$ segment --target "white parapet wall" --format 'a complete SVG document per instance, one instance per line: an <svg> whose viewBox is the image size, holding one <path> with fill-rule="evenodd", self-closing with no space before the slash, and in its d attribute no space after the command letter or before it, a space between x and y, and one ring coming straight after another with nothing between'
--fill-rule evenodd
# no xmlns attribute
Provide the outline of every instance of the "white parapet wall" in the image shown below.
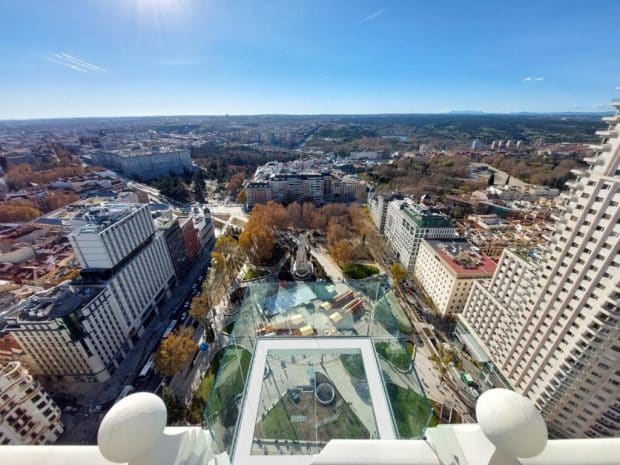
<svg viewBox="0 0 620 465"><path fill-rule="evenodd" d="M620 438L548 440L544 421L532 402L512 391L495 389L485 392L479 399L476 410L479 424L440 425L426 431L426 440L333 440L311 459L311 464L322 465L595 465L617 465L620 461ZM231 465L227 454L214 455L209 432L199 427L165 427L167 412L162 400L151 393L136 393L121 400L106 414L99 430L97 446L0 446L0 465L108 465L117 464L140 465Z"/></svg>

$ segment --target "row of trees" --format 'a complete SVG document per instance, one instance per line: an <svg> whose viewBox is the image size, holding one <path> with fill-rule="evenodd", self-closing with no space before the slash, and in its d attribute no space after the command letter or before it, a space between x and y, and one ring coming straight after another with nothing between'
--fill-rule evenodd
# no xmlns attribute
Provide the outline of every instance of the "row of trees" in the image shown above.
<svg viewBox="0 0 620 465"><path fill-rule="evenodd" d="M84 174L88 169L83 167L79 164L72 165L66 164L48 167L44 166L38 168L34 167L29 164L19 164L9 168L5 176L8 186L14 189L20 189L34 183L42 186L54 181Z"/></svg>
<svg viewBox="0 0 620 465"><path fill-rule="evenodd" d="M24 199L14 199L0 204L0 222L14 222L19 223L31 221L39 217L42 212L40 207L30 200ZM60 192L48 192L42 202L44 212L55 210L80 199L78 195L72 193Z"/></svg>
<svg viewBox="0 0 620 465"><path fill-rule="evenodd" d="M18 222L18 223L31 221L39 217L41 213L39 209L31 202L27 200L11 200L11 201L0 204L0 222Z"/></svg>

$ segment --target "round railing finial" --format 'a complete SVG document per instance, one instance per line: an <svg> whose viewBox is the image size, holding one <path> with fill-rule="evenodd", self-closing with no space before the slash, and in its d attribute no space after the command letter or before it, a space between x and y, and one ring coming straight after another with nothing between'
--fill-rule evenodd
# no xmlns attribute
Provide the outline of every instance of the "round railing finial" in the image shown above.
<svg viewBox="0 0 620 465"><path fill-rule="evenodd" d="M127 396L115 404L104 417L99 428L97 441L100 452L107 459L116 463L125 463L144 455L154 448L162 436L166 424L167 414L165 405L161 398L151 393L141 392Z"/></svg>
<svg viewBox="0 0 620 465"><path fill-rule="evenodd" d="M477 420L483 433L501 454L509 455L515 458L523 458L534 457L543 451L547 443L547 428L542 416L531 400L513 391L505 389L492 389L483 393L478 400L476 407Z"/></svg>

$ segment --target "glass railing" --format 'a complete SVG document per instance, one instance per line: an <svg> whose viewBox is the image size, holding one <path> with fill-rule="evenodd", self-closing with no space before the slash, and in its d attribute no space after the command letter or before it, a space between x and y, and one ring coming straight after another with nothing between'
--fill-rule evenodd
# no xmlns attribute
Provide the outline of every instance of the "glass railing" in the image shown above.
<svg viewBox="0 0 620 465"><path fill-rule="evenodd" d="M322 350L301 351L294 349L267 354L261 386L249 387L261 390L258 405L244 404L256 341L265 338L310 338L368 338L373 348L373 362L378 366L381 394L386 397L395 436L405 439L422 437L432 417L432 406L426 397L413 365L415 348L409 337L413 332L412 326L389 286L383 280L339 283L263 282L248 285L226 349L216 357L220 365L204 412L206 427L212 436L215 450L232 456L243 408L256 409L252 454L278 454L287 455L317 453L328 440L334 438L379 438L374 422L373 406L368 397L369 387L356 350ZM319 401L330 396L333 389L335 399L324 405Z"/></svg>

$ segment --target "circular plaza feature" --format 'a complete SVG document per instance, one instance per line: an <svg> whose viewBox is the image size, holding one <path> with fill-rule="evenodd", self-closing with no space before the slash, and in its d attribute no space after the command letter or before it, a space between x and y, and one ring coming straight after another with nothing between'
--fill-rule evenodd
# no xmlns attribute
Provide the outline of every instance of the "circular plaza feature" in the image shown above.
<svg viewBox="0 0 620 465"><path fill-rule="evenodd" d="M316 388L315 392L315 396L318 402L323 405L327 405L331 403L335 397L335 391L332 385L326 382L319 384Z"/></svg>

